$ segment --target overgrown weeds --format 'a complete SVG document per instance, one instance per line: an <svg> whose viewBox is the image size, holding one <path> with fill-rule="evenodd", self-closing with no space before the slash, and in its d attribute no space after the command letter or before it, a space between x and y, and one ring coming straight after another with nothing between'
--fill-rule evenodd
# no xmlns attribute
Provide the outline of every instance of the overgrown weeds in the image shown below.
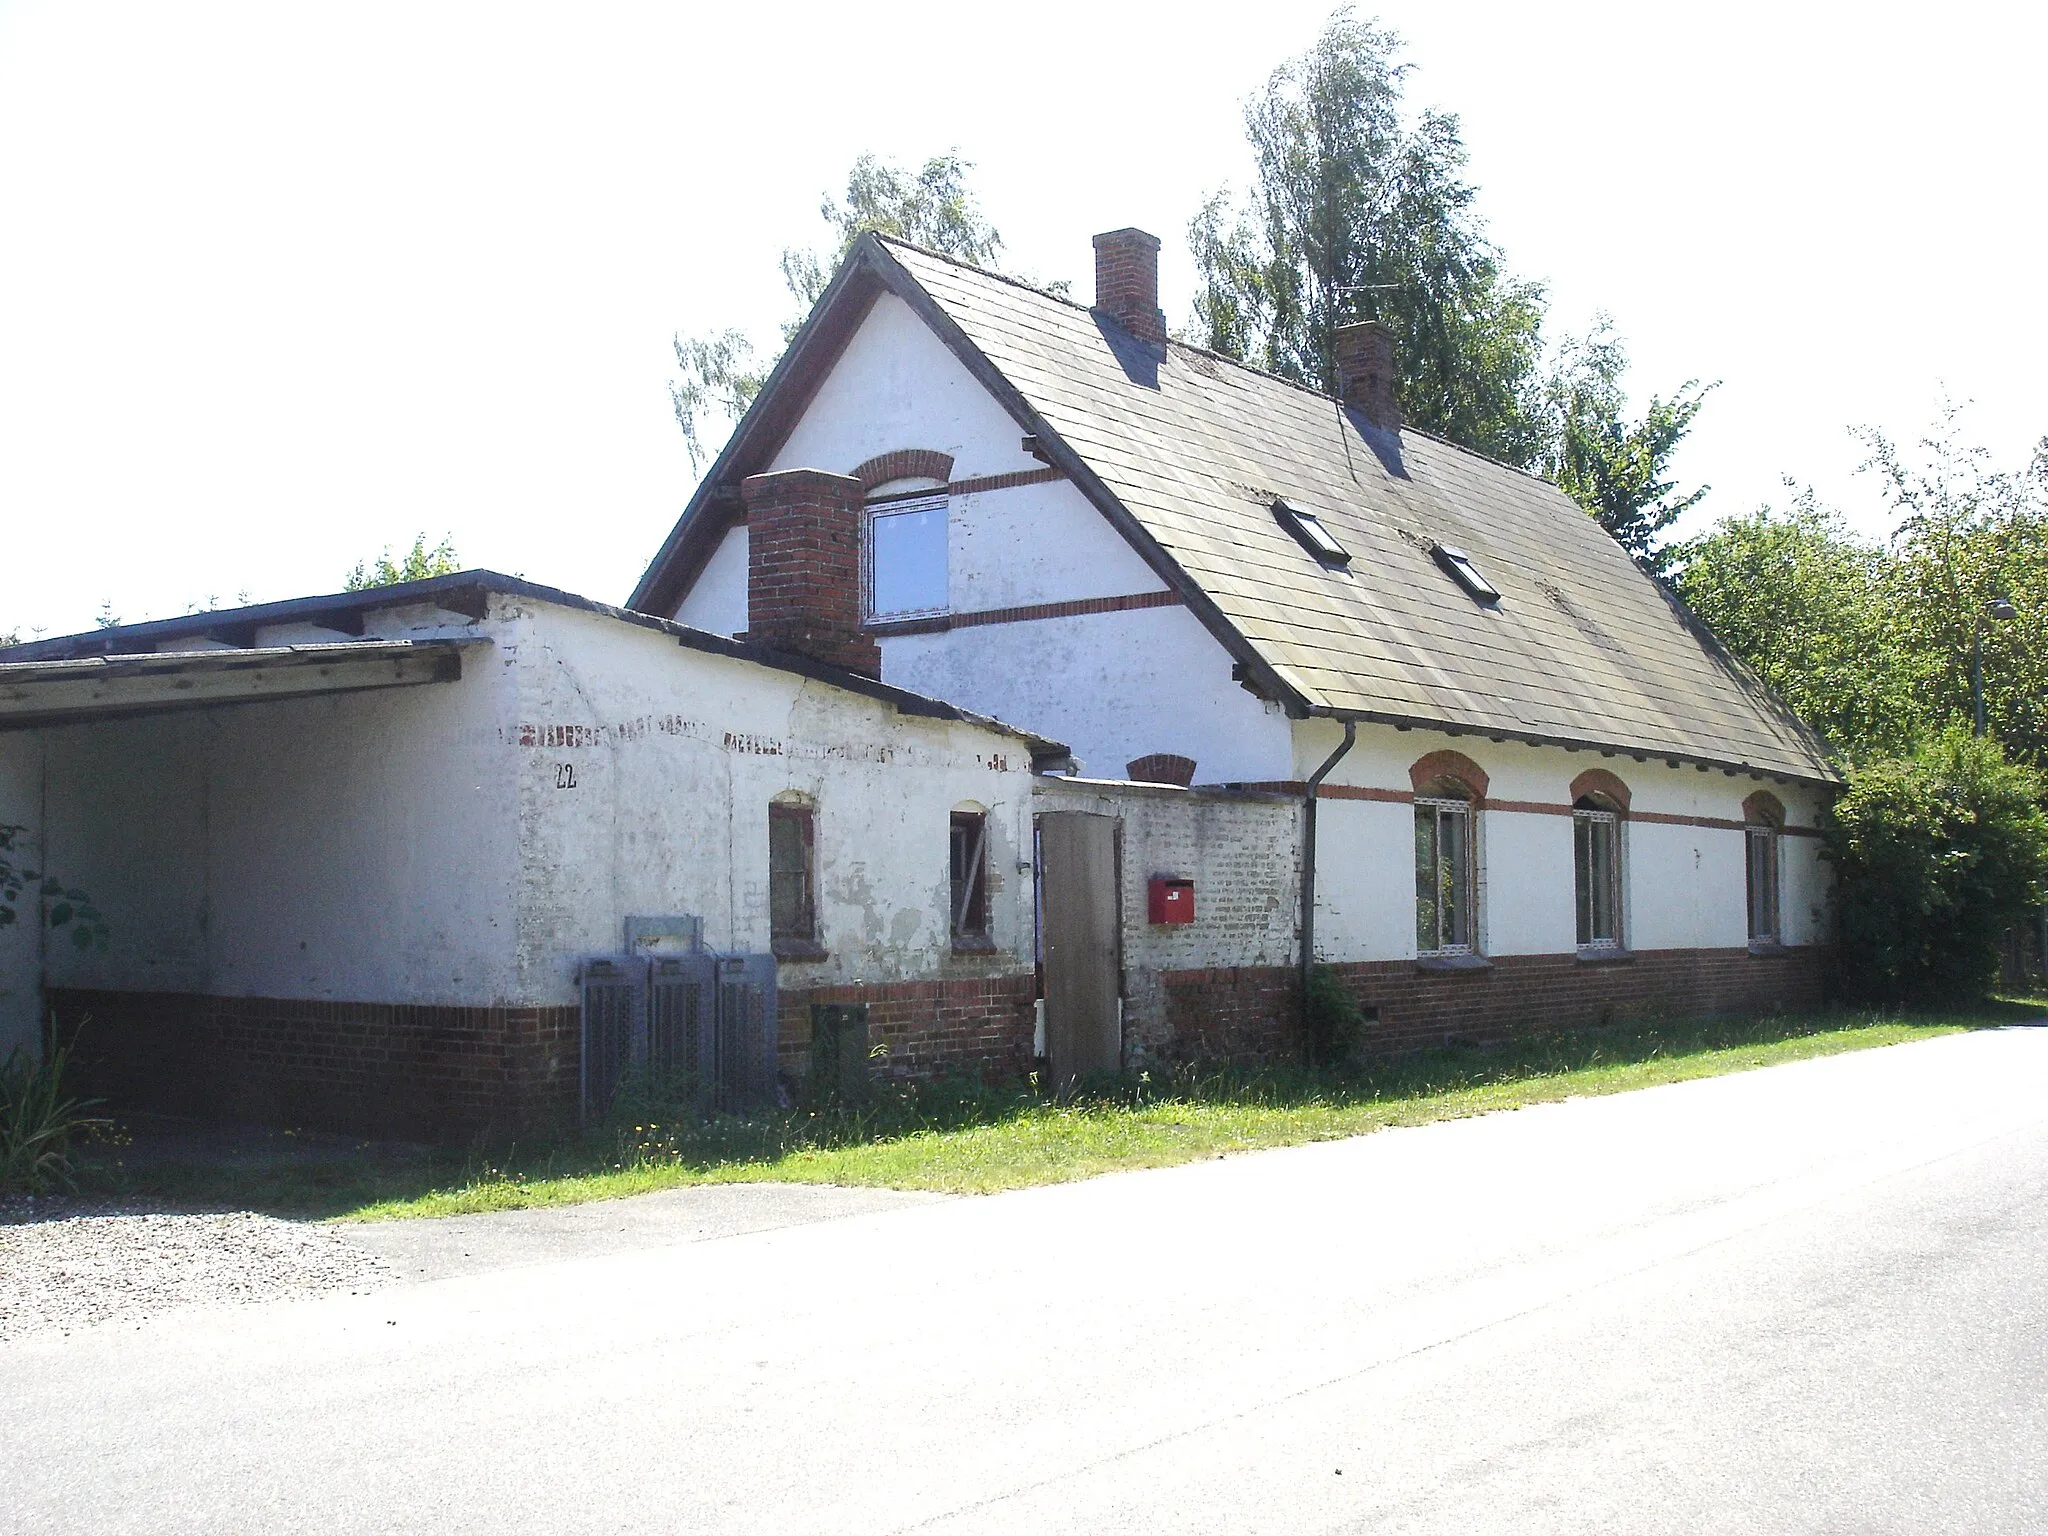
<svg viewBox="0 0 2048 1536"><path fill-rule="evenodd" d="M73 1165L76 1141L107 1122L88 1113L98 1101L72 1098L63 1086L69 1051L60 1047L39 1061L17 1046L0 1066L0 1191L40 1194L55 1187L76 1188Z"/></svg>

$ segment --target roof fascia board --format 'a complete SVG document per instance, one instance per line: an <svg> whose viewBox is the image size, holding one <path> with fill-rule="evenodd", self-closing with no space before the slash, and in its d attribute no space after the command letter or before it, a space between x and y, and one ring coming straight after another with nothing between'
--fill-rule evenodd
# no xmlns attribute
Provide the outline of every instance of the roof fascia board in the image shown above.
<svg viewBox="0 0 2048 1536"><path fill-rule="evenodd" d="M1055 467L1063 471L1167 586L1181 596L1187 607L1246 673L1298 717L1310 712L1314 704L1302 687L1287 678L1258 652L1201 587L1127 509L1090 466L1056 431L875 236L868 234L859 243L872 242L886 286L916 312L980 384L1007 410L1023 431L1037 437L1041 453Z"/></svg>
<svg viewBox="0 0 2048 1536"><path fill-rule="evenodd" d="M1387 726L1403 731L1416 730L1454 737L1481 737L1494 742L1508 741L1575 752L1596 752L1604 756L1626 756L1641 762L1660 761L1703 769L1716 769L1731 775L1741 774L1831 788L1843 781L1823 757L1817 760L1819 771L1807 774L1664 748L1528 732L1494 726L1463 724L1437 718L1321 706L1307 712L1313 718Z"/></svg>
<svg viewBox="0 0 2048 1536"><path fill-rule="evenodd" d="M730 524L739 480L766 464L780 449L864 319L883 285L873 267L871 243L865 235L855 246L773 368L753 402L690 497L683 512L628 598L626 607L650 613L672 612Z"/></svg>

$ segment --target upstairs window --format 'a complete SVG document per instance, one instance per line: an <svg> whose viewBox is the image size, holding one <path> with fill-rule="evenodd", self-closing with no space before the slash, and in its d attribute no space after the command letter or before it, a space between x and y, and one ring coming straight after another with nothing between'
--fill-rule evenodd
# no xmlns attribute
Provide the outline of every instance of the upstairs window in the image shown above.
<svg viewBox="0 0 2048 1536"><path fill-rule="evenodd" d="M1438 779L1417 794L1414 805L1416 868L1416 944L1420 956L1454 956L1474 954L1476 923L1476 865L1472 805L1467 787L1454 779Z"/></svg>
<svg viewBox="0 0 2048 1536"><path fill-rule="evenodd" d="M1609 950L1621 947L1621 842L1619 813L1589 795L1576 801L1573 808L1575 893L1577 912L1577 946L1584 950Z"/></svg>
<svg viewBox="0 0 2048 1536"><path fill-rule="evenodd" d="M954 947L964 949L988 948L990 943L988 888L988 818L984 811L956 811L951 815L950 850L951 929Z"/></svg>
<svg viewBox="0 0 2048 1536"><path fill-rule="evenodd" d="M776 802L769 805L769 890L771 947L778 956L798 959L817 948L815 893L815 827L813 810L808 806Z"/></svg>
<svg viewBox="0 0 2048 1536"><path fill-rule="evenodd" d="M869 503L866 572L869 619L882 620L938 615L948 611L948 531L947 498L942 494L915 493L909 496L879 500Z"/></svg>
<svg viewBox="0 0 2048 1536"><path fill-rule="evenodd" d="M1271 506L1276 519L1310 553L1327 566L1347 567L1352 557L1314 514L1284 498L1275 498Z"/></svg>

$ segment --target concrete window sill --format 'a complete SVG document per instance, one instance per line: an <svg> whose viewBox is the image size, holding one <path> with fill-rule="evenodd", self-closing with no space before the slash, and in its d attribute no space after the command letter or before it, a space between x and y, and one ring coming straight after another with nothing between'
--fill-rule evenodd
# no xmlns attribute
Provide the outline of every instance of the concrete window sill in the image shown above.
<svg viewBox="0 0 2048 1536"><path fill-rule="evenodd" d="M1418 956L1414 962L1417 970L1436 972L1480 971L1491 968L1491 962L1485 956L1475 954L1457 955L1434 955Z"/></svg>
<svg viewBox="0 0 2048 1536"><path fill-rule="evenodd" d="M1788 946L1777 943L1751 943L1748 947L1749 957L1761 959L1782 959L1790 955L1791 951Z"/></svg>
<svg viewBox="0 0 2048 1536"><path fill-rule="evenodd" d="M989 955L997 953L997 946L991 936L984 934L954 934L951 942L952 952L957 955Z"/></svg>
<svg viewBox="0 0 2048 1536"><path fill-rule="evenodd" d="M777 939L771 943L771 952L778 961L795 962L817 962L829 959L829 953L823 944L813 940Z"/></svg>
<svg viewBox="0 0 2048 1536"><path fill-rule="evenodd" d="M1619 947L1588 947L1577 949L1575 957L1579 963L1592 965L1611 964L1633 964L1636 958L1632 951Z"/></svg>

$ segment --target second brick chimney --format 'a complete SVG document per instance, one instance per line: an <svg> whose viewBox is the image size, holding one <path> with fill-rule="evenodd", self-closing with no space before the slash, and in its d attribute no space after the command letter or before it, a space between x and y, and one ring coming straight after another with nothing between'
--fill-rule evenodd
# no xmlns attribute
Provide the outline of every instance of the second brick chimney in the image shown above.
<svg viewBox="0 0 2048 1536"><path fill-rule="evenodd" d="M862 630L861 537L865 492L857 479L813 469L796 469L747 477L741 488L747 515L749 561L746 640L879 679L882 670L878 642Z"/></svg>
<svg viewBox="0 0 2048 1536"><path fill-rule="evenodd" d="M1093 239L1096 267L1094 307L1109 314L1133 335L1163 347L1167 338L1166 322L1159 306L1158 261L1160 245L1158 238L1135 227L1098 234Z"/></svg>
<svg viewBox="0 0 2048 1536"><path fill-rule="evenodd" d="M1395 394L1395 356L1393 332L1383 323L1375 320L1339 326L1335 336L1340 396L1344 403L1360 411L1373 425L1397 433L1401 426L1401 413Z"/></svg>

